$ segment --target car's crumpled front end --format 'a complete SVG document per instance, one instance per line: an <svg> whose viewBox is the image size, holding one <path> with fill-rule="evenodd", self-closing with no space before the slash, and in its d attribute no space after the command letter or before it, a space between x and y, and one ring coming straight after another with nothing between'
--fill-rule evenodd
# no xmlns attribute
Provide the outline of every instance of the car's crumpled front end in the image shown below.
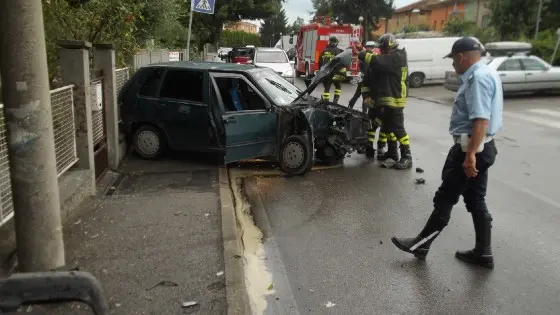
<svg viewBox="0 0 560 315"><path fill-rule="evenodd" d="M346 65L351 62L352 50L348 49L337 56L330 62L319 70L313 78L306 81L307 88L297 100L290 107L284 107L279 117L279 124L283 121L290 121L290 116L305 117L306 123L311 130L316 158L328 164L336 164L341 162L347 154L357 151L361 153L365 151L368 138L367 132L370 124L367 114L340 105L310 97L304 99L304 94L309 94L340 65Z"/></svg>

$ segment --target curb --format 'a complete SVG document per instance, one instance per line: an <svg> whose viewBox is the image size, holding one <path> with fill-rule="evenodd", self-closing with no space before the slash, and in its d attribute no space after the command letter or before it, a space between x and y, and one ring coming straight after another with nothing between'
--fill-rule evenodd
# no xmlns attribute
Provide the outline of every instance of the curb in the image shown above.
<svg viewBox="0 0 560 315"><path fill-rule="evenodd" d="M251 313L249 299L246 291L243 258L243 248L241 242L241 237L235 212L235 208L233 196L230 185L229 172L225 166L221 166L218 171L219 175L219 190L222 220L222 236L223 240L226 288L227 312L228 315L246 315Z"/></svg>

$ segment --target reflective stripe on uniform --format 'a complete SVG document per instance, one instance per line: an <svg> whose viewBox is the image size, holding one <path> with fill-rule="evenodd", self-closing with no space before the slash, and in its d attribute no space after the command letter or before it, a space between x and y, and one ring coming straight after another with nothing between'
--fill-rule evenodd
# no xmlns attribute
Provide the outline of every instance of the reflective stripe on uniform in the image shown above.
<svg viewBox="0 0 560 315"><path fill-rule="evenodd" d="M327 99L327 101L330 97L330 93L327 92L322 94L322 99Z"/></svg>
<svg viewBox="0 0 560 315"><path fill-rule="evenodd" d="M340 96L341 94L341 90L339 89L335 89L334 92L335 97L336 96Z"/></svg>
<svg viewBox="0 0 560 315"><path fill-rule="evenodd" d="M380 131L379 136L378 142L385 142L383 143L387 142L388 138L387 139L387 134L383 132L381 132Z"/></svg>
<svg viewBox="0 0 560 315"><path fill-rule="evenodd" d="M370 92L370 90L368 86L362 85L361 89L361 93L365 93Z"/></svg>
<svg viewBox="0 0 560 315"><path fill-rule="evenodd" d="M410 139L408 135L405 136L398 140L401 144L405 145L409 145L410 141Z"/></svg>
<svg viewBox="0 0 560 315"><path fill-rule="evenodd" d="M389 141L394 142L398 141L397 140L397 139L394 133L392 132L391 132L388 137Z"/></svg>
<svg viewBox="0 0 560 315"><path fill-rule="evenodd" d="M336 74L336 75L333 76L332 80L335 81L341 81L345 79L345 77L341 75Z"/></svg>
<svg viewBox="0 0 560 315"><path fill-rule="evenodd" d="M406 105L406 98L383 97L382 97L380 97L379 99L378 97L379 105L385 106L396 107L405 107Z"/></svg>

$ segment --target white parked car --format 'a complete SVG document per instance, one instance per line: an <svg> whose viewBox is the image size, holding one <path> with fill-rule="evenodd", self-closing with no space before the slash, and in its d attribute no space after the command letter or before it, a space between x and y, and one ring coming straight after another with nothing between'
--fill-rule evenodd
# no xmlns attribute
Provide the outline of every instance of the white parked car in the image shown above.
<svg viewBox="0 0 560 315"><path fill-rule="evenodd" d="M256 66L261 67L266 67L270 68L276 72L289 82L294 84L295 80L294 65L293 67L294 62L290 61L285 51L281 49L277 48L262 48L260 47L255 49L254 57L253 62Z"/></svg>
<svg viewBox="0 0 560 315"><path fill-rule="evenodd" d="M504 93L532 92L556 90L560 90L560 67L553 67L545 61L538 57L530 55L527 53L531 48L530 44L524 43L506 42L500 43L490 43L486 45L486 49L491 55L483 58L483 61L498 72L502 81ZM460 80L455 71L447 71L444 85L448 90L457 91L460 85Z"/></svg>

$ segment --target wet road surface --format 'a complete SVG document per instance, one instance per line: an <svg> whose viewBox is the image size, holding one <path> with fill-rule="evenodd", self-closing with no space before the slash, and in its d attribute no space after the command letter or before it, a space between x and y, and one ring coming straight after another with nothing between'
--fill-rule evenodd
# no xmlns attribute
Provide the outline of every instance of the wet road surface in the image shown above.
<svg viewBox="0 0 560 315"><path fill-rule="evenodd" d="M506 100L505 126L497 138L498 155L496 164L491 168L487 202L494 218L493 241L496 267L492 272L472 267L453 258L456 249L469 249L475 244L472 220L461 200L452 213L451 222L434 243L426 261L422 262L396 248L390 241L391 235L416 236L431 213L433 195L440 183L441 167L452 142L447 130L453 95L440 86L411 90L408 106L405 111L405 123L410 137L415 168L405 171L386 169L360 155L347 158L343 167L330 170L316 171L302 177L257 177L247 181L247 190L252 197L255 219L264 232L268 267L272 271L276 292L269 299L268 313L301 314L557 314L560 307L560 187L560 170L555 166L560 159L560 97L525 97ZM345 85L342 99L347 101L356 86ZM426 179L425 184L415 184L417 178ZM415 167L421 167L425 172L416 174Z"/></svg>

